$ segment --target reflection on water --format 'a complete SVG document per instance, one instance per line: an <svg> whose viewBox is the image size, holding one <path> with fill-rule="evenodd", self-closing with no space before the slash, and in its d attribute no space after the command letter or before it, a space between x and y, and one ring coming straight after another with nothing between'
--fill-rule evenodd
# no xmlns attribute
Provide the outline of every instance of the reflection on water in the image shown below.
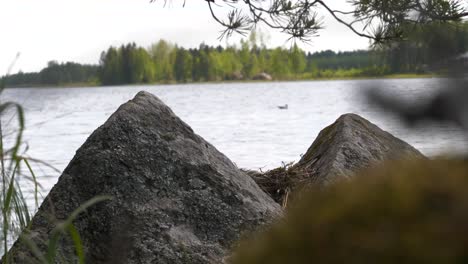
<svg viewBox="0 0 468 264"><path fill-rule="evenodd" d="M301 154L305 152L322 128L330 124L343 113L352 112L359 114L429 155L466 149L467 144L460 131L450 127L438 126L416 130L409 130L401 126L395 117L376 112L360 95L363 89L384 83L387 92L419 100L437 88L437 79L412 79L396 80L364 80L256 83L134 86L59 89L55 88L39 88L7 89L3 95L3 100L12 100L20 103L26 108L26 123L25 140L29 146L28 155L48 162L60 170L64 169L77 150L95 128L100 125L123 103L130 99L140 90L146 90L161 98L180 117L198 133L236 163L238 167L254 169L266 169L281 165L281 162L298 161ZM43 166L35 165L36 173L43 176L40 179L44 196L57 180L58 174ZM288 104L288 110L280 110L277 106Z"/></svg>

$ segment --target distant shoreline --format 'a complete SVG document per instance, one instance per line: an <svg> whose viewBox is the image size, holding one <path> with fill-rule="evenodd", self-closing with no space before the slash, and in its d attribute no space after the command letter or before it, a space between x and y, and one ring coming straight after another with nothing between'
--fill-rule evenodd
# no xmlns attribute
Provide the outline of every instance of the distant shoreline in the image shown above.
<svg viewBox="0 0 468 264"><path fill-rule="evenodd" d="M380 79L406 79L429 78L436 78L442 76L435 74L388 74L390 75L374 76L341 77L323 78L304 78L290 79L256 80L233 80L213 81L191 82L178 82L174 81L168 82L139 83L135 83L114 85L102 85L98 83L76 83L53 85L41 85L19 86L8 86L5 88L40 88L71 88L104 87L119 86L136 86L143 85L141 86L152 85L174 85L197 84L210 84L233 83L257 83L280 82L289 82L312 81L329 81L352 80Z"/></svg>

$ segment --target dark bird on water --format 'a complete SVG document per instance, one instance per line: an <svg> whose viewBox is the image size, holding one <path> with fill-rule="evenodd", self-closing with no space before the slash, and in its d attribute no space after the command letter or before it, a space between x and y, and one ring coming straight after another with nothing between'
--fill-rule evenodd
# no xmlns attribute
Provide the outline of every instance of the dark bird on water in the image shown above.
<svg viewBox="0 0 468 264"><path fill-rule="evenodd" d="M276 106L279 108L277 109L286 110L288 109L288 104L286 104L282 106Z"/></svg>

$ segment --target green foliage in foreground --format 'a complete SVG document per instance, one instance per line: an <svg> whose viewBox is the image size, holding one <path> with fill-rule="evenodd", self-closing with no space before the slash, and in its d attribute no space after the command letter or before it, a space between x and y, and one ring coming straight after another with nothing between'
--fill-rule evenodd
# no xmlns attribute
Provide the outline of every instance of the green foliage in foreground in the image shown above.
<svg viewBox="0 0 468 264"><path fill-rule="evenodd" d="M25 121L24 120L24 112L21 106L13 102L2 102L0 105L0 117L11 111L15 113L17 124L17 130L12 141L14 142L9 145L5 144L3 125L0 119L0 175L1 179L0 186L1 227L1 237L2 247L0 251L6 252L8 249L8 239L12 238L19 234L29 223L31 219L30 212L21 188L20 189L18 178L22 176L21 169L21 164L31 170L31 166L25 158L21 157L20 152L22 145L22 139ZM37 183L34 173L31 178L37 189ZM4 88L3 79L0 83L0 95Z"/></svg>
<svg viewBox="0 0 468 264"><path fill-rule="evenodd" d="M20 237L30 248L32 252L37 259L37 263L46 264L51 264L56 263L57 248L56 248L61 238L65 235L69 235L75 248L78 263L83 264L85 263L85 254L81 238L78 231L72 222L83 212L90 207L100 202L111 199L111 196L97 196L82 204L69 215L67 219L61 222L58 222L54 229L50 231L50 237L47 243L47 251L45 255L40 251L38 247L28 235L27 231ZM6 260L9 256L8 254Z"/></svg>
<svg viewBox="0 0 468 264"><path fill-rule="evenodd" d="M364 172L349 181L344 181L320 190L313 189L290 208L285 218L265 232L255 236L249 241L241 243L231 262L237 264L270 263L438 263L466 263L468 259L468 167L467 161L442 160L427 160L388 164L382 167Z"/></svg>
<svg viewBox="0 0 468 264"><path fill-rule="evenodd" d="M26 242L40 263L45 264L51 264L56 263L55 257L57 244L60 238L65 235L69 235L74 244L77 258L80 263L86 263L80 236L73 224L78 215L94 204L110 199L108 196L97 196L84 203L69 215L65 221L57 223L56 227L51 232L51 236L47 244L47 253L43 254L39 251L38 247L29 237L25 231L30 225L32 217L31 210L23 193L25 182L20 182L19 178L22 177L34 185L34 197L36 210L39 204L38 197L39 192L37 178L28 159L20 154L23 146L22 138L23 134L25 121L24 112L22 106L14 102L2 102L0 105L0 117L3 117L6 113L13 114L17 119L17 127L11 147L5 143L3 124L0 119L0 187L1 231L0 238L1 244L0 254L8 252L9 246L9 240L15 240L22 234L20 238ZM12 263L11 256L7 254L2 257L0 262L4 264ZM3 91L5 86L3 78L0 82L0 96Z"/></svg>

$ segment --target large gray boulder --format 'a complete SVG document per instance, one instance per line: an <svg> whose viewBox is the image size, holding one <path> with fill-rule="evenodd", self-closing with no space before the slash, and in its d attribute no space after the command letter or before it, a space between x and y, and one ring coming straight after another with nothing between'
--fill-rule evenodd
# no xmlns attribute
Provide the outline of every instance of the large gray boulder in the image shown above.
<svg viewBox="0 0 468 264"><path fill-rule="evenodd" d="M210 144L194 133L192 129L182 121L161 100L146 92L140 92L130 101L122 105L107 121L92 134L78 151L46 198L33 219L30 231L25 233L43 254L51 231L59 220L63 220L84 202L98 195L111 195L113 199L92 206L74 222L82 238L87 263L222 263L233 244L245 232L249 232L270 221L281 213L278 205L256 185L252 179L236 168L232 162ZM8 252L14 263L35 263L32 253L23 241L18 240ZM70 238L63 238L57 246L57 260L65 259L70 263L76 263Z"/></svg>
<svg viewBox="0 0 468 264"><path fill-rule="evenodd" d="M296 172L294 182L302 184L326 185L339 179L351 177L356 172L361 169L374 165L385 160L392 160L406 158L425 158L420 152L405 142L397 138L356 114L345 114L340 117L331 125L323 129L302 158L292 169Z"/></svg>

